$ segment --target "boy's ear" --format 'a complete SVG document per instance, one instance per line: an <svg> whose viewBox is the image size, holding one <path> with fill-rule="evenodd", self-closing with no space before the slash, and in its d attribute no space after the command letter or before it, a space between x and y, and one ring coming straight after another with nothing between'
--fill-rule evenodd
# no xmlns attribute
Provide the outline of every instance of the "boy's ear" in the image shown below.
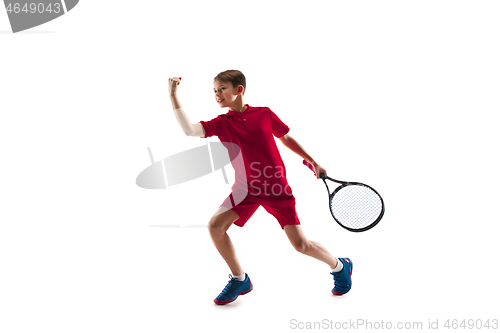
<svg viewBox="0 0 500 333"><path fill-rule="evenodd" d="M244 90L243 86L241 85L239 85L238 88L238 93L241 94L239 93L243 94Z"/></svg>

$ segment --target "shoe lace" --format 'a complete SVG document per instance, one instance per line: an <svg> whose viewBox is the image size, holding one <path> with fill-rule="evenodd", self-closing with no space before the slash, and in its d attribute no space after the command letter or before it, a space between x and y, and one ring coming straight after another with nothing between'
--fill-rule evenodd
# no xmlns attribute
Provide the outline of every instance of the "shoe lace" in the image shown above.
<svg viewBox="0 0 500 333"><path fill-rule="evenodd" d="M238 281L237 279L230 274L227 276L231 279L228 282L228 283L224 288L220 294L220 295L225 294L225 293L230 291L233 287L234 283Z"/></svg>
<svg viewBox="0 0 500 333"><path fill-rule="evenodd" d="M341 276L332 272L329 273L332 275L333 275L334 282L334 286L337 287L347 287L348 285L347 281Z"/></svg>

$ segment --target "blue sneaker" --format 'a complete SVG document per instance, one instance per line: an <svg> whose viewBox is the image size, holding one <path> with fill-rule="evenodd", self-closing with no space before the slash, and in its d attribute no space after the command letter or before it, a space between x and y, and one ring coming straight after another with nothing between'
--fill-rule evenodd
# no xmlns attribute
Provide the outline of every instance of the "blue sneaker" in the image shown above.
<svg viewBox="0 0 500 333"><path fill-rule="evenodd" d="M245 281L239 281L230 274L229 275L230 280L223 290L214 300L215 304L222 305L235 301L239 295L243 295L249 293L253 288L253 286L248 275L245 273Z"/></svg>
<svg viewBox="0 0 500 333"><path fill-rule="evenodd" d="M343 268L340 272L332 273L334 272L329 273L332 274L334 279L335 284L332 290L332 295L343 295L350 291L352 284L351 278L353 267L352 261L348 258L337 258L343 263Z"/></svg>

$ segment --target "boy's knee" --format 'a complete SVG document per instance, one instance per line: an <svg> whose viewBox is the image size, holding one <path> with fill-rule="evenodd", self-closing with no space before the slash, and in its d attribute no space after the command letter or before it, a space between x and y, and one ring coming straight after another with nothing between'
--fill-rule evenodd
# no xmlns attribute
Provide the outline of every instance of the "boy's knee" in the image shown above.
<svg viewBox="0 0 500 333"><path fill-rule="evenodd" d="M297 241L292 244L295 249L296 250L301 253L306 254L308 251L310 246L310 242L306 239L307 240L301 240Z"/></svg>
<svg viewBox="0 0 500 333"><path fill-rule="evenodd" d="M219 216L215 216L213 217L212 217L208 224L208 229L211 235L216 235L226 233L224 232L228 229L226 228L225 227L224 222Z"/></svg>
<svg viewBox="0 0 500 333"><path fill-rule="evenodd" d="M211 218L208 224L208 229L211 234L217 231L219 228L217 221L213 218Z"/></svg>

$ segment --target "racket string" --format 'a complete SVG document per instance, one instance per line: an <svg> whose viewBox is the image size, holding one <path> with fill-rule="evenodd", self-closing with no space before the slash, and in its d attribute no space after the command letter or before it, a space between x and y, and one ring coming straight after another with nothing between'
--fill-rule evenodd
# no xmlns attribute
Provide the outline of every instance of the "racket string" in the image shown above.
<svg viewBox="0 0 500 333"><path fill-rule="evenodd" d="M359 185L348 185L339 189L331 199L331 210L332 214L339 223L349 228L356 229L361 229L368 226L377 221L382 212L383 207L382 202L377 193L367 186Z"/></svg>

